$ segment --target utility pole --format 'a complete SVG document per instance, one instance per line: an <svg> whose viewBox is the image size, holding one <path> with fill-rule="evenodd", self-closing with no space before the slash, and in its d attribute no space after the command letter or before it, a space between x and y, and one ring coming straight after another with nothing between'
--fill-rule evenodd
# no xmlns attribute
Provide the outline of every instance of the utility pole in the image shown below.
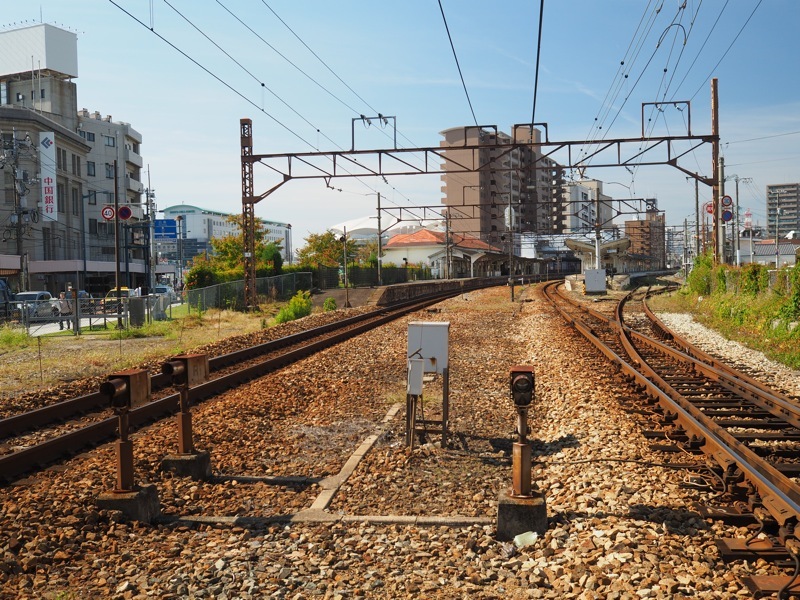
<svg viewBox="0 0 800 600"><path fill-rule="evenodd" d="M776 271L780 268L779 255L779 218L781 213L780 202L779 204L780 196L780 192L776 188L776 203L775 226L775 267Z"/></svg>
<svg viewBox="0 0 800 600"><path fill-rule="evenodd" d="M117 329L123 329L121 310L120 267L120 231L118 181L118 168L117 161L115 158L114 163L114 220L115 242L115 272L116 312L118 313L117 322Z"/></svg>
<svg viewBox="0 0 800 600"><path fill-rule="evenodd" d="M149 221L148 260L149 269L148 288L148 292L151 293L155 285L156 277L156 271L157 259L155 251L155 193L151 186L149 164L147 175L148 185L145 191L148 216Z"/></svg>
<svg viewBox="0 0 800 600"><path fill-rule="evenodd" d="M377 192L377 211L378 249L377 264L378 286L382 286L382 241L381 218L381 196L380 192Z"/></svg>
<svg viewBox="0 0 800 600"><path fill-rule="evenodd" d="M449 210L445 212L445 243L446 279L452 279L452 255L451 242L450 219Z"/></svg>
<svg viewBox="0 0 800 600"><path fill-rule="evenodd" d="M734 244L735 258L735 262L736 266L740 266L741 262L740 258L739 209L739 182L742 181L746 183L752 181L752 178L740 178L737 174L726 176L725 180L735 180L736 185L734 214L735 232L735 240L732 240ZM751 254L751 263L752 261L752 252Z"/></svg>
<svg viewBox="0 0 800 600"><path fill-rule="evenodd" d="M347 236L346 227L343 227L343 234L340 239L343 245L343 270L345 293L345 308L350 308L348 282L347 259L348 259L347 252Z"/></svg>
<svg viewBox="0 0 800 600"><path fill-rule="evenodd" d="M723 194L722 189L722 177L721 173L722 161L720 154L719 141L719 112L718 89L718 78L712 78L711 85L711 121L712 135L715 140L712 144L712 180L713 184L712 191L712 204L713 210L712 217L714 263L724 262L724 244L720 243L722 229L721 224L721 204L720 200Z"/></svg>
<svg viewBox="0 0 800 600"><path fill-rule="evenodd" d="M38 183L38 178L28 178L26 172L20 168L20 160L23 156L23 148L31 151L30 159L35 161L36 157L30 137L27 133L24 139L17 138L15 129L12 133L12 138L8 147L3 147L0 156L0 169L4 169L7 164L11 167L14 195L14 213L11 220L13 226L16 243L16 253L22 258L24 251L23 243L25 231L29 222L38 220L38 211L27 209L25 199L30 190L27 186ZM24 287L21 280L20 285Z"/></svg>
<svg viewBox="0 0 800 600"><path fill-rule="evenodd" d="M701 219L699 203L699 180L693 177L686 177L687 181L690 179L694 179L695 189L695 255L696 257L700 256L701 251L700 238L700 221Z"/></svg>
<svg viewBox="0 0 800 600"><path fill-rule="evenodd" d="M684 278L688 280L688 256L687 254L688 250L687 248L688 224L686 219L684 219L684 227L683 234L684 238L683 243L683 256Z"/></svg>
<svg viewBox="0 0 800 600"><path fill-rule="evenodd" d="M715 216L715 224L718 237L717 241L719 261L722 265L728 262L725 253L726 226L723 222L722 217L723 206L722 205L722 199L725 195L724 157L720 155L718 173L719 178L718 195L716 203Z"/></svg>

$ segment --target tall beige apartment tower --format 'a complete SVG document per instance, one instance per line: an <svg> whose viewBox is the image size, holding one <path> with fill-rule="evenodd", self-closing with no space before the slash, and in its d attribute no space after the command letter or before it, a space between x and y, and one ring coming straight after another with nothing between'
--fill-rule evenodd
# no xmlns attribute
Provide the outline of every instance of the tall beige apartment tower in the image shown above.
<svg viewBox="0 0 800 600"><path fill-rule="evenodd" d="M516 130L516 141L509 135L493 128L457 127L440 132L444 139L439 143L444 150L442 182L443 202L448 208L450 231L475 236L492 245L519 254L521 236L526 233L547 234L561 233L563 226L561 215L563 202L562 198L563 170L557 163L536 153L527 143L539 143L541 133L535 129ZM461 167L467 167L476 170L467 171Z"/></svg>

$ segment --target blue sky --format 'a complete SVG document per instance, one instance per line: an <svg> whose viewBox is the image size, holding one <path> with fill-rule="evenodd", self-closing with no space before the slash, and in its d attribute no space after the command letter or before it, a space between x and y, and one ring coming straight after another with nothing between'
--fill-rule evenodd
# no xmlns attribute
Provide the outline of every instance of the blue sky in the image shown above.
<svg viewBox="0 0 800 600"><path fill-rule="evenodd" d="M467 102L437 0L406 0L402 2L295 0L115 0L48 0L5 5L0 30L44 21L77 32L79 54L78 105L129 123L143 135L142 152L160 208L183 203L229 212L241 211L241 170L239 158L239 118L252 118L255 154L340 150L351 146L351 118L379 113L396 117L399 144L406 147L437 146L443 129L479 123L509 131L512 124L531 121L540 3L520 0L441 0L476 119ZM766 184L800 181L800 46L797 42L800 2L789 0L687 0L685 9L675 0L546 0L535 121L548 123L551 141L639 137L642 102L690 100L692 134L710 134L710 76L719 78L720 127L727 174L740 176L740 207L752 210L754 222L765 224L764 192ZM331 190L321 181L291 181L256 205L257 217L293 224L295 248L309 232L318 233L342 221L375 214L376 192L382 192L384 207L439 204L441 183L438 176L333 180ZM694 183L670 166L588 170L586 175L612 183L605 190L616 197L656 197L671 226L694 215ZM685 134L687 113L672 109L658 115L652 128L655 135ZM385 130L356 128L356 148L389 147ZM711 176L710 145L682 158L685 168ZM277 183L266 169L255 166L255 193L262 193ZM701 203L711 199L710 188L700 185Z"/></svg>

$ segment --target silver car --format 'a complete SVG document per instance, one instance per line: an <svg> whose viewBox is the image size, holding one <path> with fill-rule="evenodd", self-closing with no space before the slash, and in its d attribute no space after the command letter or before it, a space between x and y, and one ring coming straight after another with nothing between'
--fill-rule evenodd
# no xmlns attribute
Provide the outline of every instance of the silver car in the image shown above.
<svg viewBox="0 0 800 600"><path fill-rule="evenodd" d="M162 295L167 297L170 303L174 303L177 302L177 296L172 287L167 285L154 285L152 293L156 295Z"/></svg>
<svg viewBox="0 0 800 600"><path fill-rule="evenodd" d="M48 291L26 291L15 294L14 301L16 307L15 313L27 320L42 320L46 319L51 320L59 316L60 312L57 299L56 301Z"/></svg>

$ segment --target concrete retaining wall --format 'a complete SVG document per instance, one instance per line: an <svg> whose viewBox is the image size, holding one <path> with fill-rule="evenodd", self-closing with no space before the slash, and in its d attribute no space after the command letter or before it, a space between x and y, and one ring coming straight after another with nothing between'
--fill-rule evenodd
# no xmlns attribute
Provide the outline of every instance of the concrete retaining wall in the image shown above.
<svg viewBox="0 0 800 600"><path fill-rule="evenodd" d="M507 278L473 278L469 279L423 281L386 286L381 289L381 294L373 301L379 306L384 306L446 291L460 293L475 289L507 284Z"/></svg>

